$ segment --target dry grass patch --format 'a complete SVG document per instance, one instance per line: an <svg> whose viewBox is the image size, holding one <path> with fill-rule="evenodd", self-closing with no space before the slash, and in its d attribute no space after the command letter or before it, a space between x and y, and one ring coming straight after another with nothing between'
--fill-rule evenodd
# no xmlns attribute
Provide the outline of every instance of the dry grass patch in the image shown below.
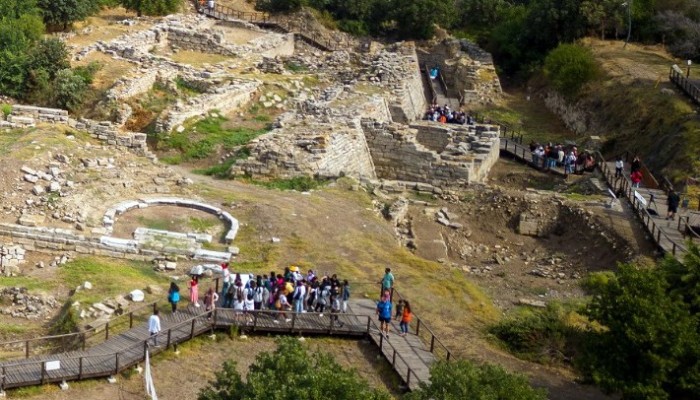
<svg viewBox="0 0 700 400"><path fill-rule="evenodd" d="M178 63L190 65L194 67L201 67L207 64L215 64L233 59L233 57L226 56L218 54L198 52L199 51L185 50L180 50L176 53L172 54L169 58Z"/></svg>
<svg viewBox="0 0 700 400"><path fill-rule="evenodd" d="M118 79L127 75L136 69L134 65L124 60L117 60L101 52L95 52L97 51L91 53L86 57L80 61L71 63L73 67L80 66L85 66L93 62L99 63L100 69L96 72L91 86L97 90L105 90L111 88Z"/></svg>
<svg viewBox="0 0 700 400"><path fill-rule="evenodd" d="M119 7L118 8L106 9L102 10L98 15L90 17L85 21L77 23L73 26L76 32L80 32L87 27L92 29L88 34L78 34L67 40L68 45L80 46L78 47L89 45L98 41L108 41L114 39L123 34L137 32L148 28L149 24L142 22L138 22L133 26L129 26L115 23L127 19L131 19L136 18L136 14L123 8Z"/></svg>

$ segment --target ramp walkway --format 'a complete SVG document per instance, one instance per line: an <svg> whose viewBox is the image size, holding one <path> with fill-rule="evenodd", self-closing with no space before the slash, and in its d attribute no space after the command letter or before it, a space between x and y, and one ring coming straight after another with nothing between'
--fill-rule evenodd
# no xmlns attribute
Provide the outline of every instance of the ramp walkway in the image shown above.
<svg viewBox="0 0 700 400"><path fill-rule="evenodd" d="M216 308L210 316L203 309L190 306L175 313L165 312L160 313L162 330L153 338L149 334L145 315L150 315L156 304L148 305L107 322L95 331L1 343L2 354L7 358L9 348L20 349L21 359L0 360L0 386L2 390L43 384L112 376L143 361L147 350L153 355L174 348L181 343L203 334L212 334L217 330L237 327L241 332L304 335L328 335L363 338L369 338L380 350L409 390L415 390L420 383L428 381L430 365L437 359L450 359L450 353L420 318L415 315L410 334L402 338L398 333L398 321L388 340L381 335L375 313L375 303L367 299L355 299L349 303L349 313L339 315L338 321L331 319L329 314L286 312L286 319L276 311L256 311L245 317L228 308ZM117 335L109 325L115 326L119 318L130 327ZM58 346L47 346L48 341L60 341ZM95 335L103 339L92 346ZM401 297L396 291L393 298ZM138 313L145 317L138 319Z"/></svg>
<svg viewBox="0 0 700 400"><path fill-rule="evenodd" d="M660 250L681 260L687 249L688 241L700 243L700 213L687 210L679 207L675 220L666 220L667 208L667 195L669 183L659 184L647 168L643 166L644 179L642 187L634 189L630 180L630 160L625 161L625 170L621 177L615 177L615 162L606 160L600 152L593 152L597 167L601 172L607 185L614 193L618 193L628 200L650 237ZM529 148L521 144L522 139L501 137L500 145L501 152L509 155L535 168L542 169L541 163L536 166ZM548 170L553 173L565 175L562 167L557 167Z"/></svg>

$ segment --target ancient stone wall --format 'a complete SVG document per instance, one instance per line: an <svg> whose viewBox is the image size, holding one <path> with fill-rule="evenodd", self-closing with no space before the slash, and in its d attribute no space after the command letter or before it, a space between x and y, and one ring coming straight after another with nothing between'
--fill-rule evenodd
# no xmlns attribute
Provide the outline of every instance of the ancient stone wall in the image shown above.
<svg viewBox="0 0 700 400"><path fill-rule="evenodd" d="M167 110L156 122L155 127L156 132L169 132L189 119L195 117L204 115L211 110L216 109L225 114L226 113L236 109L249 102L262 85L262 82L257 80L249 80L245 81L239 79L217 87L210 93L206 93L191 99L186 103L180 102Z"/></svg>
<svg viewBox="0 0 700 400"><path fill-rule="evenodd" d="M425 97L422 79L415 48L414 43L400 43L379 53L377 57L372 64L372 68L383 85L388 85L391 91L388 97L390 110L393 121L401 123L408 123L422 117L427 107L427 101Z"/></svg>
<svg viewBox="0 0 700 400"><path fill-rule="evenodd" d="M456 98L463 97L465 106L471 103L488 104L499 98L502 92L501 85L490 54L467 40L446 39L429 47L418 49L417 56L421 67L427 66L428 68L439 67L448 87L448 96Z"/></svg>
<svg viewBox="0 0 700 400"><path fill-rule="evenodd" d="M452 186L463 186L473 182L483 181L492 165L497 161L499 149L498 140L498 127L485 125L477 126L435 126L435 124L421 123L411 125L409 129L403 125L378 122L364 119L362 124L378 178L414 182L425 182L437 187Z"/></svg>
<svg viewBox="0 0 700 400"><path fill-rule="evenodd" d="M91 137L101 141L109 145L126 148L140 155L146 156L150 158L156 157L148 150L146 140L147 136L145 133L129 132L121 132L116 125L109 121L95 121L83 118L76 120L69 117L67 110L20 105L14 105L11 113L8 117L8 121L0 121L1 122L8 122L9 126L6 124L0 124L0 128L5 127L9 127L14 128L32 126L38 121L49 123L65 124L77 130L89 133ZM18 124L11 121L21 121L24 123Z"/></svg>
<svg viewBox="0 0 700 400"><path fill-rule="evenodd" d="M135 240L115 238L108 236L98 236L90 237L76 233L72 230L46 227L30 227L14 224L0 223L0 236L9 237L14 244L21 245L25 251L44 251L48 252L63 251L70 251L85 254L144 261L170 256L179 256L202 260L206 260L218 262L227 261L231 254L200 249L193 250L173 247L160 250L140 248Z"/></svg>

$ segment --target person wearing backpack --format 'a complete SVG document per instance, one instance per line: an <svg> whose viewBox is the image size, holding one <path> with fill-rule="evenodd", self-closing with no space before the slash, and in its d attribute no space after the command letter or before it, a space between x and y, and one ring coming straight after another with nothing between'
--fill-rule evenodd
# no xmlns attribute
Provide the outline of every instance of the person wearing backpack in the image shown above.
<svg viewBox="0 0 700 400"><path fill-rule="evenodd" d="M172 310L172 314L177 312L177 303L179 302L180 298L179 288L177 284L175 282L171 282L168 292L168 300L171 305Z"/></svg>
<svg viewBox="0 0 700 400"><path fill-rule="evenodd" d="M221 264L222 272L222 286L221 297L226 300L226 295L231 284L231 276L229 268L229 263L225 262ZM222 307L226 307L225 303Z"/></svg>
<svg viewBox="0 0 700 400"><path fill-rule="evenodd" d="M254 310L261 310L264 302L265 297L265 293L267 290L263 285L259 285L256 281L256 283L253 287L253 296Z"/></svg>
<svg viewBox="0 0 700 400"><path fill-rule="evenodd" d="M338 327L342 327L343 323L339 321L339 317L338 315L340 312L340 302L337 295L331 295L330 300L331 306L330 304L331 310L331 321L333 321Z"/></svg>
<svg viewBox="0 0 700 400"><path fill-rule="evenodd" d="M330 291L328 286L322 284L317 292L317 302L315 311L319 313L319 317L323 317L323 315L325 308L328 303L328 299L330 295Z"/></svg>
<svg viewBox="0 0 700 400"><path fill-rule="evenodd" d="M350 295L350 288L348 280L344 280L343 282L342 293L342 312L345 313L347 312L347 308L348 302Z"/></svg>
<svg viewBox="0 0 700 400"><path fill-rule="evenodd" d="M293 294L294 313L302 313L304 304L305 292L305 288L302 281L297 281Z"/></svg>

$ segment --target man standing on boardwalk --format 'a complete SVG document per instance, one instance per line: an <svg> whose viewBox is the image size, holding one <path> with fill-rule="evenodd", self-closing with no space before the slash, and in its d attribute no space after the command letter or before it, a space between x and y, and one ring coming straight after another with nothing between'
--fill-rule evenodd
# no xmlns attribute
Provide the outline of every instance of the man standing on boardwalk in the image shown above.
<svg viewBox="0 0 700 400"><path fill-rule="evenodd" d="M161 327L159 315L159 310L155 309L153 315L149 316L148 326L149 332L151 337L153 337L154 346L157 346L157 334L161 331Z"/></svg>
<svg viewBox="0 0 700 400"><path fill-rule="evenodd" d="M385 274L382 280L382 291L390 290L388 291L390 291L393 286L394 281L394 277L392 273L391 272L391 268L386 268L385 270Z"/></svg>
<svg viewBox="0 0 700 400"><path fill-rule="evenodd" d="M672 188L668 194L667 201L667 205L668 207L666 220L674 220L677 212L678 207L680 203L680 197Z"/></svg>
<svg viewBox="0 0 700 400"><path fill-rule="evenodd" d="M392 313L392 305L389 296L383 295L381 299L377 304L376 313L378 315L380 323L380 333L388 340L389 326L391 321Z"/></svg>

